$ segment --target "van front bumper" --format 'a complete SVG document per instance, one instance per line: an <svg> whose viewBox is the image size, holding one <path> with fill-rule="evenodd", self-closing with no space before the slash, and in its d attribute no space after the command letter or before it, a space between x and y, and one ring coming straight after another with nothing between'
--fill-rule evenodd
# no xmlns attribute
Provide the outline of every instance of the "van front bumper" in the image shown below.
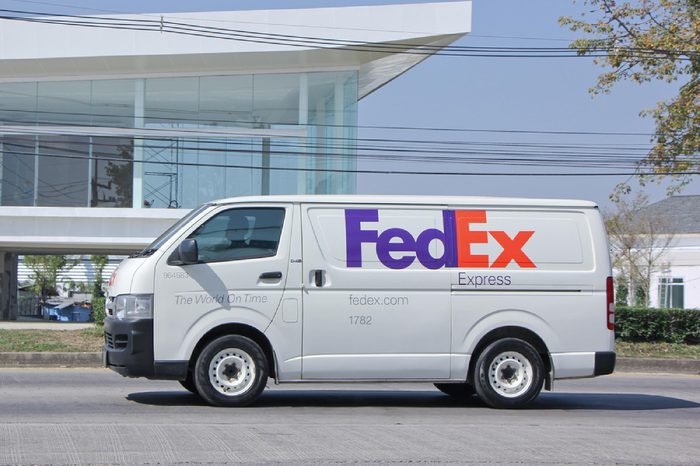
<svg viewBox="0 0 700 466"><path fill-rule="evenodd" d="M126 377L144 377L152 379L185 380L188 372L188 361L154 361L154 344L153 319L136 319L122 320L106 317L104 323L105 342L103 356L104 366Z"/></svg>
<svg viewBox="0 0 700 466"><path fill-rule="evenodd" d="M152 377L154 373L153 340L153 319L120 320L108 317L104 320L104 332L105 336L104 357L105 366L126 377Z"/></svg>

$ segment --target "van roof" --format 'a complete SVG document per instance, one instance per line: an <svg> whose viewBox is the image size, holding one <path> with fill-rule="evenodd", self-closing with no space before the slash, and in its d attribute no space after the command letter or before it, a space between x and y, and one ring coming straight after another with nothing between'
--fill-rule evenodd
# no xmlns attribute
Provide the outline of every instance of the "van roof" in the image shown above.
<svg viewBox="0 0 700 466"><path fill-rule="evenodd" d="M234 197L213 201L209 204L219 204L262 202L281 202L337 204L358 203L367 204L396 204L419 205L466 205L540 207L597 208L596 204L590 201L561 199L542 199L470 196L420 196L408 195L404 196L398 195L272 195L270 196L254 196Z"/></svg>

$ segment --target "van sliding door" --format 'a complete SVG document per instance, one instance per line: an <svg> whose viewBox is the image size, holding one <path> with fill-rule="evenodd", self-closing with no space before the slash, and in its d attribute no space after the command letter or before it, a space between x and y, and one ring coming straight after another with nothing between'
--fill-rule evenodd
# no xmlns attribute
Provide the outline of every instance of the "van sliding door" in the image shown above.
<svg viewBox="0 0 700 466"><path fill-rule="evenodd" d="M443 223L442 209L428 206L423 207L355 205L309 205L302 205L303 241L303 341L302 378L309 379L361 380L366 379L421 380L449 379L450 375L450 279L447 269L436 267L444 254L443 243L439 238Z"/></svg>

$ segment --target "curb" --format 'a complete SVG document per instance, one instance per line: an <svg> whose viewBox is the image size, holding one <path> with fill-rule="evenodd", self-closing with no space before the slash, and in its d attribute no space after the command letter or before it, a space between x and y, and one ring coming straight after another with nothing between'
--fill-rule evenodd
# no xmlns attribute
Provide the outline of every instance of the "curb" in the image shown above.
<svg viewBox="0 0 700 466"><path fill-rule="evenodd" d="M635 372L658 373L666 373L689 374L700 375L700 360L688 359L665 359L643 358L617 358L615 372Z"/></svg>
<svg viewBox="0 0 700 466"><path fill-rule="evenodd" d="M102 367L102 352L0 352L0 368L45 367Z"/></svg>
<svg viewBox="0 0 700 466"><path fill-rule="evenodd" d="M101 352L0 352L0 368L43 367L73 367L92 368L103 367ZM700 375L700 360L684 359L677 360L671 359L617 358L615 372L621 373L630 372L687 374Z"/></svg>

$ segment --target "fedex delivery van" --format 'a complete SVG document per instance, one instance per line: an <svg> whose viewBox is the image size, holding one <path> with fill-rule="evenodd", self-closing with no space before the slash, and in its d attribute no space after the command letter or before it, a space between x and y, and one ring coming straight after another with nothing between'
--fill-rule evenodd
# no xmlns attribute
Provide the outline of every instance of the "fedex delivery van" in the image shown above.
<svg viewBox="0 0 700 466"><path fill-rule="evenodd" d="M607 238L600 213L593 203L581 201L464 197L272 196L229 199L208 203L192 211L142 251L123 261L110 280L105 323L105 365L124 376L176 380L212 405L243 406L254 402L272 377L276 383L297 382L424 381L455 397L479 396L487 405L502 408L523 407L557 379L589 377L612 373L615 364L613 292Z"/></svg>

